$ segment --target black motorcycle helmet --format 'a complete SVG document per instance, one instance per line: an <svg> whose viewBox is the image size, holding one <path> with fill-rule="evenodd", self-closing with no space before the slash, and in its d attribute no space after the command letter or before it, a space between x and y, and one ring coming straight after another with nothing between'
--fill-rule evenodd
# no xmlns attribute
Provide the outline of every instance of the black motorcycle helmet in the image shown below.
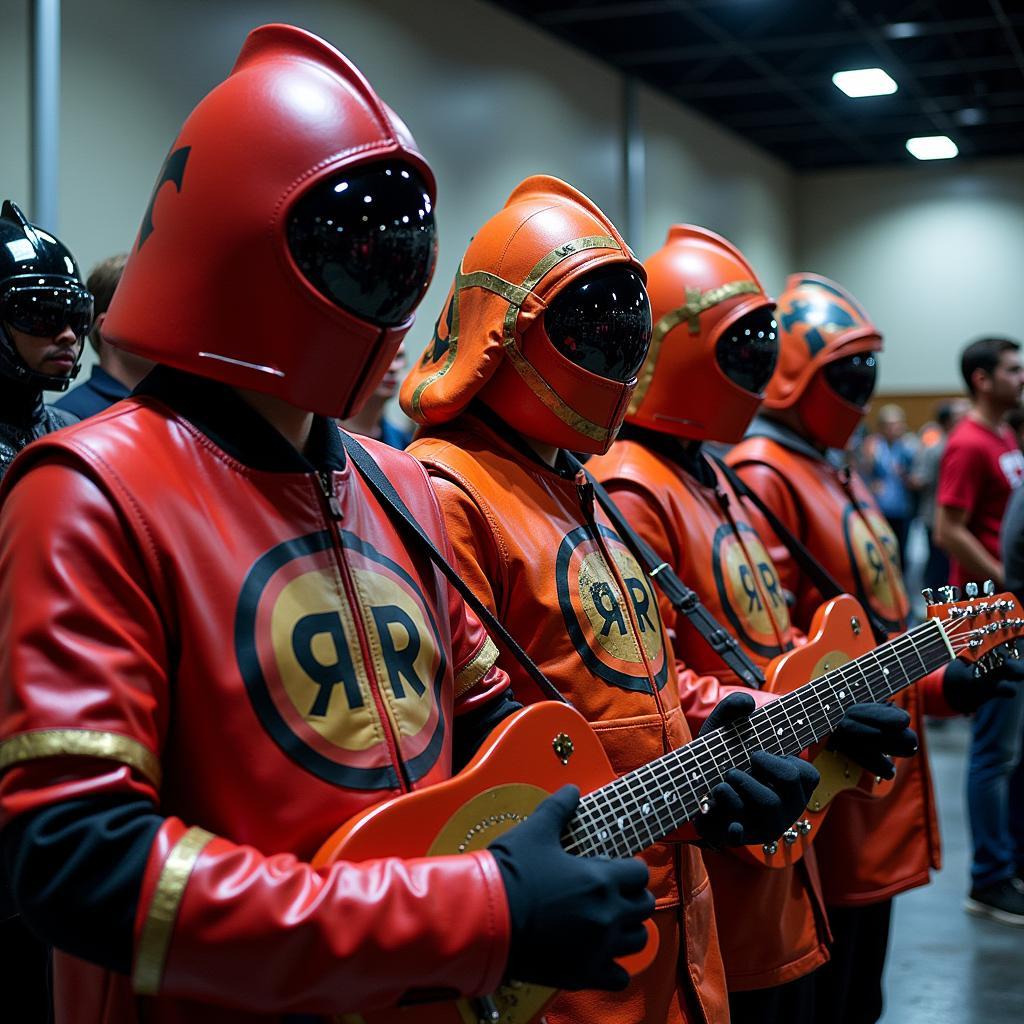
<svg viewBox="0 0 1024 1024"><path fill-rule="evenodd" d="M93 299L83 282L78 266L69 250L58 240L43 230L30 224L16 204L7 199L0 211L0 374L43 390L65 391L79 372L78 361L67 377L43 374L29 368L18 352L6 329L7 324L28 334L44 337L57 335L68 325L79 339L83 339L91 327L93 316Z"/></svg>

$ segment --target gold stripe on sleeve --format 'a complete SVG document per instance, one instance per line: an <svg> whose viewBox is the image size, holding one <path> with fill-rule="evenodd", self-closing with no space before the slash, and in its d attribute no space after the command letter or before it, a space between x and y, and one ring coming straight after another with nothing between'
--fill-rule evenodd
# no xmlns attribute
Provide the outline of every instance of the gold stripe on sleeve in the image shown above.
<svg viewBox="0 0 1024 1024"><path fill-rule="evenodd" d="M190 875L201 853L214 836L203 828L191 827L171 850L162 868L143 926L139 941L133 978L133 987L138 994L152 996L159 992L176 919Z"/></svg>
<svg viewBox="0 0 1024 1024"><path fill-rule="evenodd" d="M159 761L156 755L137 740L117 733L85 729L62 728L32 731L18 734L0 742L0 773L15 764L48 757L75 756L105 759L120 762L136 769L155 786L159 787L162 775Z"/></svg>
<svg viewBox="0 0 1024 1024"><path fill-rule="evenodd" d="M458 673L455 680L455 694L456 698L460 697L477 683L496 662L499 652L492 639L488 635L477 653Z"/></svg>

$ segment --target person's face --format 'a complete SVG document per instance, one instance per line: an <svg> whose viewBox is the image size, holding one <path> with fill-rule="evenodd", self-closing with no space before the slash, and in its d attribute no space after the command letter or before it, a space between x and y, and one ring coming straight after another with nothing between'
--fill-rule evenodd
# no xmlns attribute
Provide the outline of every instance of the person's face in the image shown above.
<svg viewBox="0 0 1024 1024"><path fill-rule="evenodd" d="M893 442L901 437L907 430L907 425L905 419L898 417L888 417L880 421L880 429L883 436L888 442Z"/></svg>
<svg viewBox="0 0 1024 1024"><path fill-rule="evenodd" d="M404 341L403 341L376 390L376 397L385 400L392 398L397 391L404 377L406 368L406 359Z"/></svg>
<svg viewBox="0 0 1024 1024"><path fill-rule="evenodd" d="M1022 388L1024 384L1024 366L1019 351L1005 351L1000 354L999 361L990 376L990 395L995 404L1004 409L1012 409L1020 404Z"/></svg>
<svg viewBox="0 0 1024 1024"><path fill-rule="evenodd" d="M28 368L35 372L55 377L70 376L76 364L81 350L82 340L76 336L71 327L66 325L56 336L39 336L28 334L5 323L5 329L16 350Z"/></svg>

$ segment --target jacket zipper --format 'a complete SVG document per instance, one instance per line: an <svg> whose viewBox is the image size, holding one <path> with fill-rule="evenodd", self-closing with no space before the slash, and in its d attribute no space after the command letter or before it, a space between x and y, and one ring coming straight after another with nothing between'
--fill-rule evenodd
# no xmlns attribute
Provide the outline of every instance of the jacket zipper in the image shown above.
<svg viewBox="0 0 1024 1024"><path fill-rule="evenodd" d="M316 474L327 508L326 520L332 539L332 545L355 626L360 646L362 660L365 668L378 715L392 762L395 767L400 790L407 792L412 789L400 751L399 741L391 718L382 696L379 683L371 657L362 606L338 530L338 524L345 516L334 491L333 478L330 472L323 471Z"/></svg>

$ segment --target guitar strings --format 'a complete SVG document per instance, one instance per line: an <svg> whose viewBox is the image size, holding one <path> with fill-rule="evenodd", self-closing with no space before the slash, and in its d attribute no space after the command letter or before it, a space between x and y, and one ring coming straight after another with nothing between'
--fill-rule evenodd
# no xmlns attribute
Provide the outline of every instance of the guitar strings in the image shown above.
<svg viewBox="0 0 1024 1024"><path fill-rule="evenodd" d="M659 829L676 828L699 811L708 798L701 798L693 783L694 777L706 785L708 770L701 760L709 760L719 778L730 768L749 759L750 749L740 730L754 733L754 749L803 749L806 745L790 718L788 705L795 699L803 716L796 721L816 739L823 726L834 727L827 705L818 700L823 710L805 708L802 691L815 698L826 683L836 696L835 685L844 684L852 694L862 685L875 700L874 688L860 661L871 655L880 671L875 680L888 686L888 668L879 661L879 653L890 653L907 681L897 684L899 689L920 676L915 670L908 672L902 660L908 652L917 658L926 675L929 670L921 654L942 654L935 667L949 661L949 652L934 624L934 619L756 710L730 737L722 729L682 747L584 797L567 833L565 847L569 852L582 853L587 845L596 853L601 846L610 846L616 855L638 851L656 840L649 821L654 814ZM974 627L968 618L946 620L946 634L952 647L967 648L967 642L954 644L960 633L972 634ZM669 806L658 807L644 782L671 784L659 794ZM759 730L764 718L773 729L770 744ZM862 679L856 682L846 679L844 670L859 670ZM678 793L681 780L689 790L692 804L687 807L686 794ZM727 742L740 739L740 750L734 751ZM779 727L777 720L780 710L787 726ZM777 738L788 733L791 738L787 745ZM919 641L929 632L925 651ZM802 745L792 748L794 735ZM722 755L728 767L723 768L718 759ZM633 804L627 807L626 796L632 797ZM677 802L682 813L674 812ZM633 834L630 844L627 830ZM636 820L638 810L643 820ZM786 696L792 699L783 706Z"/></svg>

